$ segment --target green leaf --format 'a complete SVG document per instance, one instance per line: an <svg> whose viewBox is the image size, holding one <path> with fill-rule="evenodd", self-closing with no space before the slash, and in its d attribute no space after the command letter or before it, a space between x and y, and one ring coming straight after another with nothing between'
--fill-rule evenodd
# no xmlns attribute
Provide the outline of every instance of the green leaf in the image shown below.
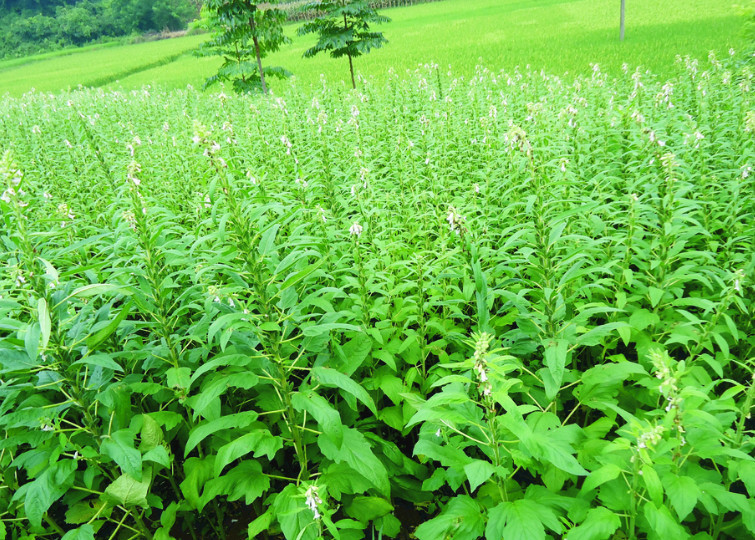
<svg viewBox="0 0 755 540"><path fill-rule="evenodd" d="M663 502L663 487L657 473L652 465L644 464L641 469L641 474L649 495L653 501L660 506Z"/></svg>
<svg viewBox="0 0 755 540"><path fill-rule="evenodd" d="M140 450L150 450L158 446L163 440L163 433L159 423L148 414L142 414L142 427L140 433Z"/></svg>
<svg viewBox="0 0 755 540"><path fill-rule="evenodd" d="M197 458L193 457L188 459L184 462L184 469L185 479L180 485L181 490L184 495L186 501L193 509L197 509L202 503L200 493L207 481L213 477L213 466L216 456L210 455L203 458Z"/></svg>
<svg viewBox="0 0 755 540"><path fill-rule="evenodd" d="M254 539L261 533L268 530L273 518L273 508L271 505L265 512L250 523L248 527L248 539Z"/></svg>
<svg viewBox="0 0 755 540"><path fill-rule="evenodd" d="M187 367L180 367L178 368L174 367L168 369L165 374L167 386L171 388L180 388L185 389L189 387L191 379L191 369Z"/></svg>
<svg viewBox="0 0 755 540"><path fill-rule="evenodd" d="M40 347L43 351L47 348L51 335L51 322L49 309L46 301L43 297L38 300L38 314L41 333L41 340Z"/></svg>
<svg viewBox="0 0 755 540"><path fill-rule="evenodd" d="M270 485L270 479L262 473L262 465L256 461L244 461L219 478L212 478L205 485L197 509L201 512L205 505L219 495L226 495L230 502L244 498L247 506L269 489Z"/></svg>
<svg viewBox="0 0 755 540"><path fill-rule="evenodd" d="M373 414L377 416L377 411L373 399L362 386L348 376L333 369L325 367L315 367L311 372L314 378L318 380L322 385L330 387L336 387L350 394L367 406Z"/></svg>
<svg viewBox="0 0 755 540"><path fill-rule="evenodd" d="M290 483L275 497L272 508L286 539L294 540L314 540L319 537L312 510L305 505L305 499L298 491L297 486Z"/></svg>
<svg viewBox="0 0 755 540"><path fill-rule="evenodd" d="M392 504L385 499L380 497L364 496L356 496L353 500L345 509L348 515L364 523L366 523L379 517L383 516L392 512L394 508Z"/></svg>
<svg viewBox="0 0 755 540"><path fill-rule="evenodd" d="M690 537L687 532L673 517L669 511L665 506L656 507L651 501L644 504L644 513L649 525L649 529L647 532L649 540L668 540L673 538L675 540L683 540Z"/></svg>
<svg viewBox="0 0 755 540"><path fill-rule="evenodd" d="M599 345L604 337L606 337L619 328L625 327L629 327L628 323L624 322L611 322L598 326L587 332L577 337L577 344L581 346L592 346Z"/></svg>
<svg viewBox="0 0 755 540"><path fill-rule="evenodd" d="M119 465L124 473L131 475L134 479L142 477L142 466L141 453L134 447L134 435L131 431L123 429L112 433L110 437L105 439L101 444L100 451L103 455L107 455Z"/></svg>
<svg viewBox="0 0 755 540"><path fill-rule="evenodd" d="M737 468L739 477L745 485L750 497L755 498L755 462L741 460L738 464Z"/></svg>
<svg viewBox="0 0 755 540"><path fill-rule="evenodd" d="M87 356L71 364L72 365L86 364L87 365L97 366L119 372L124 372L123 368L108 355L106 354L94 354L96 355Z"/></svg>
<svg viewBox="0 0 755 540"><path fill-rule="evenodd" d="M582 487L582 492L590 491L607 482L616 479L621 473L621 468L614 464L610 463L600 467L599 469L590 472L588 476L585 480Z"/></svg>
<svg viewBox="0 0 755 540"><path fill-rule="evenodd" d="M318 445L326 457L336 462L344 462L366 479L380 492L387 495L390 490L388 475L386 468L373 452L371 447L364 435L355 429L343 427L343 440L341 444L337 444L329 434L325 433L318 437Z"/></svg>
<svg viewBox="0 0 755 540"><path fill-rule="evenodd" d="M78 528L67 532L60 540L94 540L94 530L91 524L86 524Z"/></svg>
<svg viewBox="0 0 755 540"><path fill-rule="evenodd" d="M246 427L253 423L258 417L258 413L251 411L227 415L214 420L204 422L195 426L189 434L189 437L186 443L184 456L186 456L200 443L207 437L219 431L226 429L241 429Z"/></svg>
<svg viewBox="0 0 755 540"><path fill-rule="evenodd" d="M479 460L475 460L463 466L470 484L471 491L474 491L479 486L488 480L495 470L494 466L490 462Z"/></svg>
<svg viewBox="0 0 755 540"><path fill-rule="evenodd" d="M121 322L123 322L129 314L131 309L133 306L133 301L122 308L118 315L106 326L93 335L86 339L87 348L91 351L95 350L95 349L116 331Z"/></svg>
<svg viewBox="0 0 755 540"><path fill-rule="evenodd" d="M218 477L224 468L233 461L244 455L254 451L254 456L258 457L263 454L268 454L268 459L272 459L277 452L282 446L282 441L279 437L275 437L267 430L261 429L257 429L240 437L221 447L218 451L214 466L214 476Z"/></svg>
<svg viewBox="0 0 755 540"><path fill-rule="evenodd" d="M361 328L355 325L339 323L323 323L305 327L302 330L302 335L309 337L313 337L328 333L332 330L337 330L361 332Z"/></svg>
<svg viewBox="0 0 755 540"><path fill-rule="evenodd" d="M544 355L544 362L549 371L552 378L552 384L546 385L546 396L550 401L555 397L562 384L565 367L567 361L568 341L563 339L551 340L546 343Z"/></svg>
<svg viewBox="0 0 755 540"><path fill-rule="evenodd" d="M683 521L693 510L697 502L699 493L699 489L694 479L687 476L678 476L674 474L666 474L663 479L665 490L671 504L677 514L680 521Z"/></svg>
<svg viewBox="0 0 755 540"><path fill-rule="evenodd" d="M342 441L342 425L340 415L330 404L327 400L313 391L310 390L305 393L301 392L296 392L292 394L291 399L293 407L297 410L303 410L308 412L318 423L322 432L327 433L338 446Z"/></svg>
<svg viewBox="0 0 755 540"><path fill-rule="evenodd" d="M436 540L445 538L466 539L472 540L482 535L485 529L484 516L480 505L471 498L465 495L461 495L451 499L439 516L422 524L416 529L414 534L418 540Z"/></svg>
<svg viewBox="0 0 755 540"><path fill-rule="evenodd" d="M106 499L114 504L128 507L133 506L140 506L144 508L149 507L146 498L150 486L149 475L145 475L138 481L129 475L123 474L108 486L105 490Z"/></svg>
<svg viewBox="0 0 755 540"><path fill-rule="evenodd" d="M564 540L608 540L621 525L621 521L615 512L609 510L602 506L589 510L586 517L582 523L568 531Z"/></svg>
<svg viewBox="0 0 755 540"><path fill-rule="evenodd" d="M486 538L490 540L496 539L517 540L542 540L546 538L545 530L538 513L539 505L533 501L524 499L511 502L503 502L498 505L488 512L488 522L485 532Z"/></svg>

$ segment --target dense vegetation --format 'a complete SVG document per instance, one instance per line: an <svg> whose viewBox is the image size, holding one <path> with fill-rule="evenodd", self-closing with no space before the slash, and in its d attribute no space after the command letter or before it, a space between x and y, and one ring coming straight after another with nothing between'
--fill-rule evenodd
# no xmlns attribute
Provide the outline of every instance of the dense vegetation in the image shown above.
<svg viewBox="0 0 755 540"><path fill-rule="evenodd" d="M33 0L2 0L2 11L0 17L0 57L18 57L54 49L85 44L102 38L186 28L186 23L198 15L201 2L193 0Z"/></svg>
<svg viewBox="0 0 755 540"><path fill-rule="evenodd" d="M751 57L711 58L702 62L682 58L668 81L631 69L614 81L596 65L590 75L568 81L534 71L489 72L455 78L434 65L354 92L295 89L265 100L181 91L35 93L0 103L0 138L7 148L0 166L0 262L0 537L129 538L342 538L496 539L741 538L755 535L755 468L752 408L755 397L755 286L755 119Z"/></svg>

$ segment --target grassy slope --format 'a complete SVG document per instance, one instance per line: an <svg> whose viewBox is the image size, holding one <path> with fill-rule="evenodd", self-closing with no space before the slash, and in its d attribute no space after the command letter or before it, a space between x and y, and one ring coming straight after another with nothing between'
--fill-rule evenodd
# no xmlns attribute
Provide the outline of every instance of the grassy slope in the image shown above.
<svg viewBox="0 0 755 540"><path fill-rule="evenodd" d="M442 2L392 10L388 14L394 21L381 28L390 42L388 46L356 61L357 69L366 75L384 78L389 68L409 69L428 61L450 66L459 74L470 74L480 59L486 66L496 69L528 64L556 73L587 70L591 62L599 62L605 70L618 70L622 62L645 66L662 73L678 53L704 57L712 48L722 52L730 47L741 48L744 44L740 32L741 22L728 2L719 0L630 0L627 10L627 39L623 44L618 42L618 2L614 0L446 0ZM3 72L0 92L21 93L33 86L39 89L52 90L80 84L107 84L109 79L111 88L134 88L150 83L171 87L200 86L219 64L219 59L183 56L170 63L136 71L139 67L160 61L196 45L204 37L194 36L166 41L99 50L41 62ZM281 65L293 72L305 84L316 82L322 73L331 80L347 80L347 63L321 56L313 60L303 60L301 54L315 41L313 36L297 37L293 26L287 30L294 42L267 60L269 65Z"/></svg>

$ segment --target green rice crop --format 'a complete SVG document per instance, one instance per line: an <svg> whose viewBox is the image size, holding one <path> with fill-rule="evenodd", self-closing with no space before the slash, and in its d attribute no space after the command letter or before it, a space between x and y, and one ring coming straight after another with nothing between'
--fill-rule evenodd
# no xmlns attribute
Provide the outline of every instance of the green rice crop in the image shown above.
<svg viewBox="0 0 755 540"><path fill-rule="evenodd" d="M755 398L755 281L755 116L751 57L679 58L669 79L631 68L612 78L595 65L588 75L567 79L531 70L492 71L480 66L468 77L430 64L347 93L323 83L306 91L293 86L267 99L184 90L82 91L53 95L34 93L0 103L0 137L6 152L0 162L0 433L0 538L283 538L543 539L548 538L746 538L755 534L755 440L751 412Z"/></svg>
<svg viewBox="0 0 755 540"><path fill-rule="evenodd" d="M748 44L742 34L743 21L731 4L717 0L672 0L665 2L633 0L627 6L627 39L623 42L618 42L618 7L614 0L445 0L437 2L386 11L394 21L380 27L390 41L389 45L359 59L356 66L363 76L386 82L390 68L402 73L430 60L461 75L471 76L475 65L482 64L495 69L531 66L555 74L587 72L593 63L600 64L604 72L618 76L623 63L648 68L662 76L669 74L676 54L704 57L712 49L724 54L731 46L740 51ZM116 47L43 61L4 71L0 91L19 95L33 88L46 91L84 86L105 86L111 89L132 89L147 85L171 88L200 87L217 69L219 62L216 58L198 58L180 53L196 46L205 37L194 36L145 44ZM304 60L301 54L313 44L313 36L296 37L296 25L286 30L293 42L268 59L271 65L285 66L305 85L318 83L322 73L331 82L345 81L349 74L343 63L325 56ZM287 83L278 83L278 91Z"/></svg>

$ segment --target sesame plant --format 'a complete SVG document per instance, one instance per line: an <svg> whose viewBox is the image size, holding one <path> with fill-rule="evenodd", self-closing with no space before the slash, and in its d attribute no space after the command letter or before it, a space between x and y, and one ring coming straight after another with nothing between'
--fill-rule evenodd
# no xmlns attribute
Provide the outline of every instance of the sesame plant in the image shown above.
<svg viewBox="0 0 755 540"><path fill-rule="evenodd" d="M752 410L755 399L755 184L755 116L751 57L732 53L731 58L679 59L672 79L628 68L612 79L595 66L589 75L566 79L531 71L493 72L480 66L472 78L457 77L433 64L345 94L323 84L264 98L193 90L32 94L0 103L0 242L0 539L368 538L541 539L747 538L755 534L755 467Z"/></svg>

